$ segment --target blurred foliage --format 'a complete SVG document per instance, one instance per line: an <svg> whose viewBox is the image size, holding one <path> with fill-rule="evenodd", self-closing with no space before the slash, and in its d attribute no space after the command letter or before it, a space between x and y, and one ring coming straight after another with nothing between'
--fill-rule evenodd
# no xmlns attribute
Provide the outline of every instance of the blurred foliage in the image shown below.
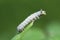
<svg viewBox="0 0 60 40"><path fill-rule="evenodd" d="M45 10L47 14L46 16L42 16L40 19L35 22L33 26L25 35L23 39L24 40L41 40L39 39L43 40L47 39L45 40L60 40L60 30L59 32L60 28L60 0L0 0L0 40L9 40L17 34L16 28L20 22L22 22L26 17L35 12L41 9Z"/></svg>

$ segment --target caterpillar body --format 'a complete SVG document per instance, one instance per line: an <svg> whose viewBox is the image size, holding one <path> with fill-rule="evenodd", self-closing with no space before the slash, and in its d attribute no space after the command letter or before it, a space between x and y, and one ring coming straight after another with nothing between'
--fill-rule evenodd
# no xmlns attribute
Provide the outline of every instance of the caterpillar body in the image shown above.
<svg viewBox="0 0 60 40"><path fill-rule="evenodd" d="M37 19L39 19L39 16L44 15L46 15L45 11L41 10L39 11L34 13L27 17L22 23L18 25L17 30L18 32L22 32L26 25L30 23L30 22L34 20L35 21Z"/></svg>

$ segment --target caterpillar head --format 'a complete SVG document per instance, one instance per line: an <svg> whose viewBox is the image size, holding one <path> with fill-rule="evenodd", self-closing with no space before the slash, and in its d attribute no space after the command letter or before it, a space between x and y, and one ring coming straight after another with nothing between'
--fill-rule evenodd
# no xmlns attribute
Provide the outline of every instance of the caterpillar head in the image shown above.
<svg viewBox="0 0 60 40"><path fill-rule="evenodd" d="M41 15L46 15L46 12L41 9L40 12L41 10Z"/></svg>

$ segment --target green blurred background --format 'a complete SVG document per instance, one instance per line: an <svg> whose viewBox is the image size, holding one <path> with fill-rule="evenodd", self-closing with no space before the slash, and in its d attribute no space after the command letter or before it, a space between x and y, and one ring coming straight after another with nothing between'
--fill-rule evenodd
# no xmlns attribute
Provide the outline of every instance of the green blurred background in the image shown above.
<svg viewBox="0 0 60 40"><path fill-rule="evenodd" d="M39 11L41 9L45 10L47 14L46 16L43 16L38 20L34 24L31 30L34 30L33 32L30 31L27 33L27 35L31 35L32 34L34 38L31 39L29 40L40 40L39 38L41 38L41 36L45 35L47 39L46 40L60 40L60 0L0 0L0 40L9 40L17 34L17 31L16 28L20 22L22 22L27 16L29 16L30 14L34 13L34 12ZM26 36L26 39L25 40L27 39L27 40L32 37L31 36L29 37L29 36ZM40 32L35 31L35 29L40 31ZM27 37L29 37L28 39L27 39ZM43 31L41 32L41 30ZM43 38L41 40L43 40ZM39 34L37 35L37 34ZM33 33L33 34L32 33ZM34 35L33 35L34 34ZM53 35L54 34L54 35ZM36 35L36 36L35 35ZM36 39L37 38L37 39Z"/></svg>

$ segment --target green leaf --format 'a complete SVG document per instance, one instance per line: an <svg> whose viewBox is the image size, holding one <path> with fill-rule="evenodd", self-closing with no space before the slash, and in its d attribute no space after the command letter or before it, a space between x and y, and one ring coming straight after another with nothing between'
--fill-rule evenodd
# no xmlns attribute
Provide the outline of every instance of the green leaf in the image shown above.
<svg viewBox="0 0 60 40"><path fill-rule="evenodd" d="M24 31L18 34L14 37L10 40L22 40L22 38L23 38L25 33L33 26L34 21L33 21L28 25L27 26L24 30Z"/></svg>

